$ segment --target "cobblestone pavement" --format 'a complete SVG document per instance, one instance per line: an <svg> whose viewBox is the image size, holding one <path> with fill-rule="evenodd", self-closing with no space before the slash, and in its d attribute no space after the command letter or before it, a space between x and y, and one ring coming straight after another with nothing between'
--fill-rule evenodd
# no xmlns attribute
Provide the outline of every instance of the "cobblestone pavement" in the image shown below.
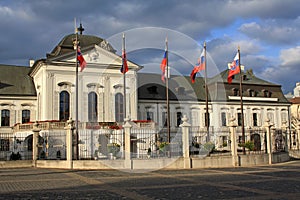
<svg viewBox="0 0 300 200"><path fill-rule="evenodd" d="M145 173L129 173L113 170L73 170L51 169L28 168L0 169L0 200L5 199L113 199L137 199L141 200L154 199L241 199L253 199L257 200L262 199L300 199L300 161L292 161L285 163L277 164L269 166L263 166L247 168L192 169L188 170L162 170Z"/></svg>

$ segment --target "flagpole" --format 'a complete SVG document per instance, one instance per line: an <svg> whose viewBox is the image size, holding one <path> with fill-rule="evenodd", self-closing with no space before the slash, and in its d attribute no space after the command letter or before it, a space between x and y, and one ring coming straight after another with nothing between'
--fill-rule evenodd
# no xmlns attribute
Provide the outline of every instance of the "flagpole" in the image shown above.
<svg viewBox="0 0 300 200"><path fill-rule="evenodd" d="M240 54L240 47L238 47L238 54L240 75L240 100L241 112L242 128L242 138L243 154L246 154L245 149L245 135L244 124L244 120L243 103L243 90L242 81L243 81L241 65Z"/></svg>
<svg viewBox="0 0 300 200"><path fill-rule="evenodd" d="M78 145L79 137L78 114L78 82L79 84L78 75L78 30L76 26L76 17L74 21L75 23L75 50L76 64L76 68L75 72L76 80L75 87L76 85L75 91L76 95L75 104L75 112L76 114L75 119L76 133L75 131L76 143L76 159L79 160L79 159L78 151L79 153Z"/></svg>
<svg viewBox="0 0 300 200"><path fill-rule="evenodd" d="M123 84L124 86L123 91L124 95L123 100L123 109L124 115L123 120L125 124L126 112L126 75L125 75L126 73L127 72L123 73ZM125 59L124 61L125 57L124 59L125 47L125 35L123 32L122 43L122 60L123 70L125 70L124 65Z"/></svg>
<svg viewBox="0 0 300 200"><path fill-rule="evenodd" d="M170 114L169 97L169 74L168 57L168 41L166 36L166 38L166 66L167 70L166 68L166 97L167 101L166 99L167 107L167 132L168 138L168 142L169 144L171 140L170 127Z"/></svg>
<svg viewBox="0 0 300 200"><path fill-rule="evenodd" d="M211 141L210 140L209 127L209 116L208 101L208 93L207 78L207 68L206 53L206 42L204 42L204 51L205 67L205 88L206 104L206 117L205 119L207 131L207 142Z"/></svg>

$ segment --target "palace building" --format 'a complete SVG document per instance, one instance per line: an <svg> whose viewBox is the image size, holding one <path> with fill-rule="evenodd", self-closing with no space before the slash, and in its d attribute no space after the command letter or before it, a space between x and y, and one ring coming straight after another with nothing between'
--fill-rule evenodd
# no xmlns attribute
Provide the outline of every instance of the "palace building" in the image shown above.
<svg viewBox="0 0 300 200"><path fill-rule="evenodd" d="M126 74L126 88L124 89L123 75L120 71L122 60L121 56L117 54L115 49L104 39L95 36L79 34L78 38L83 56L87 63L87 67L78 74L78 122L115 122L122 123L126 116L133 120L145 120L155 122L158 131L165 132L167 113L166 98L166 89L160 74L138 73L142 66L128 60L129 70ZM75 70L76 56L73 43L76 34L71 34L64 37L45 58L31 62L30 66L16 66L0 65L0 87L1 133L11 133L11 127L17 124L38 121L65 121L70 118L75 119L76 101L76 89ZM206 106L205 83L202 77L196 78L196 82L192 84L189 76L171 76L169 81L170 121L171 133L177 133L183 115L187 116L192 127L204 128L209 126L212 133L227 128L231 118L235 118L239 128L242 124L239 80L241 76L237 74L230 85L227 81L228 70L225 70L216 76L208 79L208 125L206 122ZM275 128L280 128L289 121L289 102L282 93L281 86L258 78L251 69L242 73L243 87L243 108L245 128L254 130L263 126L264 122L268 119L273 123ZM212 134L218 146L229 138L225 134ZM123 109L124 97L126 97L126 110Z"/></svg>

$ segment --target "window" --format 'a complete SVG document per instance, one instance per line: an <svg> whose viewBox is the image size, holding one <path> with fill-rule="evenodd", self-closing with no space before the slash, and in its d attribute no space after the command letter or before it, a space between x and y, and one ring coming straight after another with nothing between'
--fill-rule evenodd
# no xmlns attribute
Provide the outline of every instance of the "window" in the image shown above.
<svg viewBox="0 0 300 200"><path fill-rule="evenodd" d="M274 123L274 113L271 111L267 113L267 118L271 121L269 122Z"/></svg>
<svg viewBox="0 0 300 200"><path fill-rule="evenodd" d="M119 93L118 92L115 96L115 118L116 122L123 122L124 120L124 111L123 104L124 106L123 101L123 94Z"/></svg>
<svg viewBox="0 0 300 200"><path fill-rule="evenodd" d="M177 126L178 128L181 123L182 125L182 119L181 121L182 117L182 113L180 112L178 112L176 113L177 117Z"/></svg>
<svg viewBox="0 0 300 200"><path fill-rule="evenodd" d="M238 113L238 126L242 126L242 114L240 113Z"/></svg>
<svg viewBox="0 0 300 200"><path fill-rule="evenodd" d="M250 97L254 97L255 96L254 93L255 93L254 90L250 89L248 89L249 98Z"/></svg>
<svg viewBox="0 0 300 200"><path fill-rule="evenodd" d="M206 113L204 114L205 118L205 124L206 128L208 126L210 126L210 113Z"/></svg>
<svg viewBox="0 0 300 200"><path fill-rule="evenodd" d="M22 123L25 123L30 122L30 110L22 110Z"/></svg>
<svg viewBox="0 0 300 200"><path fill-rule="evenodd" d="M0 151L9 151L9 139L0 139Z"/></svg>
<svg viewBox="0 0 300 200"><path fill-rule="evenodd" d="M281 115L281 121L283 122L287 122L287 113L286 112L282 112Z"/></svg>
<svg viewBox="0 0 300 200"><path fill-rule="evenodd" d="M147 111L146 114L146 119L151 121L152 119L153 121L153 112Z"/></svg>
<svg viewBox="0 0 300 200"><path fill-rule="evenodd" d="M272 96L272 92L264 89L265 90L262 90L264 98L265 97L271 97Z"/></svg>
<svg viewBox="0 0 300 200"><path fill-rule="evenodd" d="M238 96L238 89L234 88L232 90L232 95L234 96Z"/></svg>
<svg viewBox="0 0 300 200"><path fill-rule="evenodd" d="M10 126L10 111L6 109L4 110L2 110L1 113L1 126Z"/></svg>
<svg viewBox="0 0 300 200"><path fill-rule="evenodd" d="M221 124L222 126L226 126L226 114L227 113L223 112L221 114Z"/></svg>
<svg viewBox="0 0 300 200"><path fill-rule="evenodd" d="M69 119L70 115L70 96L68 92L66 91L62 91L60 94L59 116L59 120L62 121L67 121Z"/></svg>
<svg viewBox="0 0 300 200"><path fill-rule="evenodd" d="M91 122L97 122L98 118L97 111L97 94L94 92L90 92L88 95L88 121Z"/></svg>
<svg viewBox="0 0 300 200"><path fill-rule="evenodd" d="M148 87L147 89L150 95L151 94L155 94L153 95L158 94L157 87L158 86L150 86L152 87Z"/></svg>
<svg viewBox="0 0 300 200"><path fill-rule="evenodd" d="M253 126L258 126L258 120L257 122L258 118L257 113L253 113Z"/></svg>
<svg viewBox="0 0 300 200"><path fill-rule="evenodd" d="M167 127L167 112L163 112L162 115L162 117L163 127Z"/></svg>
<svg viewBox="0 0 300 200"><path fill-rule="evenodd" d="M183 87L178 87L179 88L176 88L178 96L179 95L185 95L185 88Z"/></svg>

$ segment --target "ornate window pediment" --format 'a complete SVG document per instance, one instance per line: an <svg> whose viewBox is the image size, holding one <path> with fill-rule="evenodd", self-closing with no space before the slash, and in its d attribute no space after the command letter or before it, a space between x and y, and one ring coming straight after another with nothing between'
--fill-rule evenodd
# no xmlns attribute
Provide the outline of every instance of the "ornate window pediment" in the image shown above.
<svg viewBox="0 0 300 200"><path fill-rule="evenodd" d="M88 83L86 86L89 88L104 88L104 86L100 85L102 84L96 83Z"/></svg>
<svg viewBox="0 0 300 200"><path fill-rule="evenodd" d="M61 87L64 86L71 86L69 87L74 86L71 82L70 82L59 82L57 85Z"/></svg>

